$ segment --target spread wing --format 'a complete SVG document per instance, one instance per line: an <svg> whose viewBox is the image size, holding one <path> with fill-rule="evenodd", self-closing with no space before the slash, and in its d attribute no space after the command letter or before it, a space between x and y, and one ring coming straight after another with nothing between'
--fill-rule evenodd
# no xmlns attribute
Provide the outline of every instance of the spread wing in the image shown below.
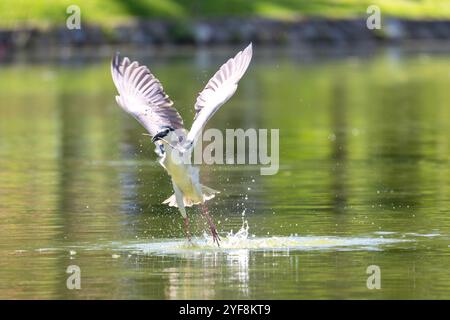
<svg viewBox="0 0 450 320"><path fill-rule="evenodd" d="M174 129L178 129L183 128L183 121L176 109L172 107L173 103L164 91L160 82L150 71L146 66L140 66L137 61L132 62L126 57L122 59L117 53L112 61L111 67L112 77L119 94L115 99L123 109L137 119L147 130L151 136L155 136L159 132L170 127Z"/></svg>
<svg viewBox="0 0 450 320"><path fill-rule="evenodd" d="M235 57L230 59L224 64L221 67L209 81L203 91L198 95L195 106L195 110L196 112L193 125L187 136L186 142L192 145L199 133L200 133L207 122L221 106L231 98L236 91L238 82L244 74L248 67L252 57L252 44L250 43L244 50L239 52Z"/></svg>

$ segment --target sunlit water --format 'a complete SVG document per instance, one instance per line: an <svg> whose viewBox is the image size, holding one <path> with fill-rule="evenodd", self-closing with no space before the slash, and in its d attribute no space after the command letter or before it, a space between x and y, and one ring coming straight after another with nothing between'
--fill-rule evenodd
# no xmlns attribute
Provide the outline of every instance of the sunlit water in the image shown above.
<svg viewBox="0 0 450 320"><path fill-rule="evenodd" d="M194 209L189 210L194 238L189 243L184 237L182 220L179 212L160 203L172 193L169 179L156 162L152 147L142 128L116 106L107 59L82 60L76 57L59 61L34 63L18 61L0 66L0 298L64 298L210 299L231 298L247 299L384 298L450 298L450 107L450 58L447 51L432 53L386 48L367 55L351 54L340 56L302 52L292 49L277 51L256 47L254 60L237 93L211 120L210 126L220 128L280 128L280 170L276 176L259 176L259 166L202 166L203 183L222 192L209 205L222 239L220 248L213 244L201 215ZM188 51L131 54L152 66L189 126L196 94L231 52L201 50L196 53ZM81 290L68 290L66 268L75 264L81 268ZM380 266L382 289L367 289L367 266Z"/></svg>
<svg viewBox="0 0 450 320"><path fill-rule="evenodd" d="M135 254L180 255L218 253L229 255L246 253L244 254L248 255L249 251L268 251L273 253L278 252L284 252L288 254L290 250L322 250L326 249L345 250L381 250L380 246L400 242L409 241L404 239L399 240L395 239L384 239L383 237L371 238L361 238L353 237L349 238L341 237L305 237L293 236L285 237L281 236L261 237L249 236L248 232L249 228L245 221L240 230L236 233L230 232L222 238L219 245L213 242L212 238L205 233L202 238L194 238L189 241L185 239L179 240L162 239L145 243L138 243L129 245L121 248L129 250Z"/></svg>

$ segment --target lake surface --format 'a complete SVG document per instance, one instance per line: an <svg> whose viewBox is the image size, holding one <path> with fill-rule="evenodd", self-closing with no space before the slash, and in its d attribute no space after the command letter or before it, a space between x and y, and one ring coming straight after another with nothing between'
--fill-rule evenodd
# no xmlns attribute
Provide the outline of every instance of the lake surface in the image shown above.
<svg viewBox="0 0 450 320"><path fill-rule="evenodd" d="M258 165L203 165L201 173L203 183L222 192L208 204L222 237L222 248L218 250L204 234L207 228L197 209L189 209L195 238L191 246L184 239L183 222L177 210L160 203L173 193L169 178L156 161L152 145L143 128L116 105L108 58L82 58L75 56L46 60L19 58L0 65L0 298L119 299L349 299L450 298L450 51L427 52L398 48L383 48L373 52L331 55L326 50L318 53L300 52L296 49L275 50L256 46L254 59L235 96L213 117L208 126L224 130L228 128L280 128L280 170L275 176L261 176ZM189 126L194 113L193 104L197 94L216 70L235 50L128 51L130 55L151 66ZM66 269L73 264L81 269L81 290L68 290ZM381 270L381 289L368 289L366 270L374 264Z"/></svg>

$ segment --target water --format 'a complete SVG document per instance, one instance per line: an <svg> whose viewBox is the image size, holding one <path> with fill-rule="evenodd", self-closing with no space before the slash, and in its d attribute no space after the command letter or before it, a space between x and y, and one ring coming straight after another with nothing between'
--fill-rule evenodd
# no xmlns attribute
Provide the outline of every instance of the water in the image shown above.
<svg viewBox="0 0 450 320"><path fill-rule="evenodd" d="M203 166L202 174L203 183L222 192L208 204L222 238L222 248L218 249L204 233L208 229L197 210L190 210L194 239L190 245L184 238L182 221L179 212L160 203L172 193L169 179L156 162L152 147L140 126L116 106L107 58L81 59L76 57L42 62L16 60L0 66L0 298L73 298L201 299L240 298L244 299L405 298L450 298L450 107L450 57L446 50L437 53L388 48L366 55L299 54L294 50L256 49L254 60L237 93L208 124L223 130L227 128L280 128L280 172L274 176L259 176L259 166ZM132 54L151 66L190 126L195 96L215 70L232 53L222 50L188 51ZM368 290L366 268L376 264L381 270L381 290ZM67 290L68 265L78 265L81 270L81 290Z"/></svg>

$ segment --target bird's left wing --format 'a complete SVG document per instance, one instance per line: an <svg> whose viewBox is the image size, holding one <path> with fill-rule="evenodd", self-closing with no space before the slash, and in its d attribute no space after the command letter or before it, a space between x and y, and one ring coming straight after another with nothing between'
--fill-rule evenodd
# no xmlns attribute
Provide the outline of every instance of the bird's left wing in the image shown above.
<svg viewBox="0 0 450 320"><path fill-rule="evenodd" d="M203 91L198 95L195 106L195 110L196 112L193 124L187 136L186 141L186 146L192 146L195 140L207 122L214 114L236 91L238 82L244 74L248 67L252 57L252 44L250 43L244 50L237 53L235 57L230 59L224 64L221 67L209 81Z"/></svg>
<svg viewBox="0 0 450 320"><path fill-rule="evenodd" d="M112 61L111 67L112 77L119 94L116 98L119 105L127 112L137 119L148 131L153 137L163 130L167 130L167 128L178 129L183 128L183 121L176 109L172 107L173 103L164 91L160 82L150 71L146 66L140 66L138 62L132 62L126 57L121 60L119 54L116 54Z"/></svg>

